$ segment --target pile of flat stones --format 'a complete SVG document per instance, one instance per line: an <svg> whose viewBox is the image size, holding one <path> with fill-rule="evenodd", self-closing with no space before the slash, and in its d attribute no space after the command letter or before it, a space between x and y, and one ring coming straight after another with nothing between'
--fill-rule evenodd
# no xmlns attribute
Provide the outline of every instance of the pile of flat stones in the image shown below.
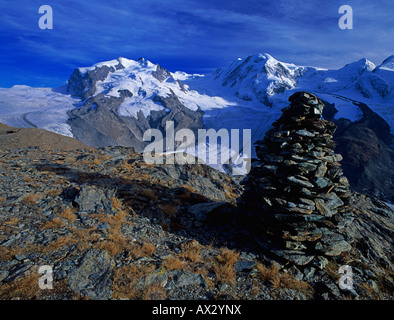
<svg viewBox="0 0 394 320"><path fill-rule="evenodd" d="M314 95L306 92L297 92L289 98L291 105L283 109L281 117L275 122L262 140L256 142L256 153L259 161L254 162L245 183L245 190L240 202L240 206L247 209L258 220L259 244L289 263L302 266L312 263L324 267L328 262L327 257L335 257L351 250L351 240L346 235L346 227L352 220L352 214L347 206L350 195L348 179L343 176L340 164L342 156L333 151L335 144L332 137L336 129L335 123L322 119L324 105L320 99Z"/></svg>

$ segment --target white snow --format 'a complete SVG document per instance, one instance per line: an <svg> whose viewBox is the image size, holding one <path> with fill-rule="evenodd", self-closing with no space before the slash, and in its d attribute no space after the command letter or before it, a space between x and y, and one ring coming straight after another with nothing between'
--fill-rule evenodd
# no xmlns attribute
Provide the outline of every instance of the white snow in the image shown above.
<svg viewBox="0 0 394 320"><path fill-rule="evenodd" d="M8 89L0 88L0 122L10 126L19 127L37 127L48 130L53 132L72 137L71 127L66 123L68 118L67 112L80 103L79 99L74 99L69 95L64 93L64 88L55 89L47 88L35 88L18 85Z"/></svg>
<svg viewBox="0 0 394 320"><path fill-rule="evenodd" d="M164 109L164 107L158 104L157 104L151 100L144 100L137 96L138 97L133 97L125 99L125 100L121 105L118 110L119 115L129 117L133 117L137 118L137 114L140 110L144 115L145 117L149 116L150 112L154 110L159 111Z"/></svg>
<svg viewBox="0 0 394 320"><path fill-rule="evenodd" d="M394 210L394 204L386 203L385 201L385 204L393 210Z"/></svg>

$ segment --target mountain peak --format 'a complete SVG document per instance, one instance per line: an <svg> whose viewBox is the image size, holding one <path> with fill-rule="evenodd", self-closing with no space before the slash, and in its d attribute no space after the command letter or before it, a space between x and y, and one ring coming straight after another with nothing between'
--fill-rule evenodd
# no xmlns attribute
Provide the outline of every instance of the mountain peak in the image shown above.
<svg viewBox="0 0 394 320"><path fill-rule="evenodd" d="M358 61L347 64L342 68L339 70L346 70L347 72L356 71L357 73L361 73L366 70L369 71L371 71L375 69L376 67L374 63L365 58L363 58L359 60Z"/></svg>
<svg viewBox="0 0 394 320"><path fill-rule="evenodd" d="M394 70L394 55L392 55L390 56L384 60L380 66L378 67L380 68L384 68Z"/></svg>
<svg viewBox="0 0 394 320"><path fill-rule="evenodd" d="M260 53L256 54L250 57L253 57L254 61L254 62L258 63L256 62L264 61L273 60L277 61L273 56L267 53Z"/></svg>

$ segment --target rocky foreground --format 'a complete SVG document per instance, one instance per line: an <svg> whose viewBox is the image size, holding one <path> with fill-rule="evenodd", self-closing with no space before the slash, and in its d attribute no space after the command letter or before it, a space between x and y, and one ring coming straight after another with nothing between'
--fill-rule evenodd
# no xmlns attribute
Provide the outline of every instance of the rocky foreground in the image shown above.
<svg viewBox="0 0 394 320"><path fill-rule="evenodd" d="M271 232L255 223L255 213L248 211L242 203L245 183L247 192L250 184L203 165L146 165L142 156L131 148L109 147L99 149L78 147L74 149L43 148L39 143L27 148L18 148L2 143L0 153L0 299L7 299L277 299L393 299L393 211L381 201L348 190L346 180L326 179L325 173L310 185L306 179L308 170L317 170L321 162L297 165L301 175L288 183L306 192L317 183L341 183L343 193L338 192L335 208L328 207L322 194L318 193L322 201L310 201L311 195L305 195L303 202L289 205L294 199L283 199L284 189L278 197L253 198L256 203L271 202L282 197L282 211L280 217L318 215L346 217L346 221L339 230L337 225L324 220L327 235L333 235L318 244L317 239L301 239L301 233L317 227L313 224L302 227L297 223L299 233L280 245L289 245L292 253L301 248L301 255L307 256L307 263L297 263L288 255L282 256L273 250L279 238L283 241L278 225L271 225ZM46 265L53 268L53 289L40 290L38 283L40 276L39 267ZM351 265L353 273L353 289L339 289L339 268L344 265ZM264 184L278 188L279 179ZM5 130L2 135L13 135L12 130ZM326 254L334 245L336 254ZM311 247L321 255L311 255ZM333 157L334 168L340 167ZM275 161L272 155L266 161Z"/></svg>

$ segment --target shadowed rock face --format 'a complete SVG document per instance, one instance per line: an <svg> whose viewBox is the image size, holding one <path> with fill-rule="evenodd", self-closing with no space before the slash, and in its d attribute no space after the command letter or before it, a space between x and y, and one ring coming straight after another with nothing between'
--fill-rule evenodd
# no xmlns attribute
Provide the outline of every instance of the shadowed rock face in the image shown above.
<svg viewBox="0 0 394 320"><path fill-rule="evenodd" d="M149 142L143 142L143 136L145 131L151 128L158 129L164 133L166 126L166 121L174 121L175 128L175 132L183 128L188 128L196 132L198 129L203 127L203 111L193 111L182 105L176 95L171 95L167 97L162 97L156 96L155 101L159 102L169 110L157 111L152 111L150 115L146 117L141 111L137 114L137 118L133 117L127 117L119 115L117 111L119 107L128 96L132 95L129 91L124 90L120 93L120 97L107 96L103 94L99 94L86 100L84 104L81 108L72 110L68 113L70 117L68 123L71 127L75 138L90 146L98 147L113 146L121 146L134 147L138 152L142 152L144 148Z"/></svg>
<svg viewBox="0 0 394 320"><path fill-rule="evenodd" d="M68 83L67 91L73 95L79 97L83 100L93 95L96 91L96 82L105 80L110 72L114 72L115 70L124 69L124 66L120 63L114 67L109 67L105 65L101 67L97 67L93 70L86 72L86 74L82 75L79 69L75 69L73 73L70 77Z"/></svg>
<svg viewBox="0 0 394 320"><path fill-rule="evenodd" d="M161 67L160 65L157 65L156 69L152 74L153 76L161 82L162 82L168 78L173 76L171 74L167 69Z"/></svg>
<svg viewBox="0 0 394 320"><path fill-rule="evenodd" d="M335 150L343 156L342 166L345 174L349 180L351 188L356 191L373 196L375 196L390 203L394 203L394 151L391 145L392 141L392 137L390 133L390 127L387 122L374 112L365 104L354 102L360 108L363 113L362 118L355 122L344 119L334 119L336 112L335 106L325 103L324 116L327 119L334 122L338 127L334 135L334 139L337 145Z"/></svg>
<svg viewBox="0 0 394 320"><path fill-rule="evenodd" d="M256 152L260 160L254 163L245 186L245 192L239 204L252 211L261 224L260 235L262 239L262 247L281 258L297 265L306 265L310 263L319 263L327 257L336 256L351 249L352 239L338 233L338 224L344 225L351 214L347 205L350 193L348 180L342 174L339 162L343 157L333 151L334 144L332 137L336 129L335 123L321 119L324 105L320 99L313 95L305 92L297 92L289 98L290 106L282 110L283 114L266 134L264 140L257 143Z"/></svg>
<svg viewBox="0 0 394 320"><path fill-rule="evenodd" d="M112 145L133 146L139 151L143 149L144 144L142 140L143 132L149 128L149 126L143 117L140 122L137 118L127 117L123 117L118 114L117 110L126 97L132 93L121 92L120 97L107 96L103 94L99 94L86 100L83 106L78 109L74 109L69 112L70 117L68 123L71 127L74 135L77 139L89 145L97 147L103 147Z"/></svg>

